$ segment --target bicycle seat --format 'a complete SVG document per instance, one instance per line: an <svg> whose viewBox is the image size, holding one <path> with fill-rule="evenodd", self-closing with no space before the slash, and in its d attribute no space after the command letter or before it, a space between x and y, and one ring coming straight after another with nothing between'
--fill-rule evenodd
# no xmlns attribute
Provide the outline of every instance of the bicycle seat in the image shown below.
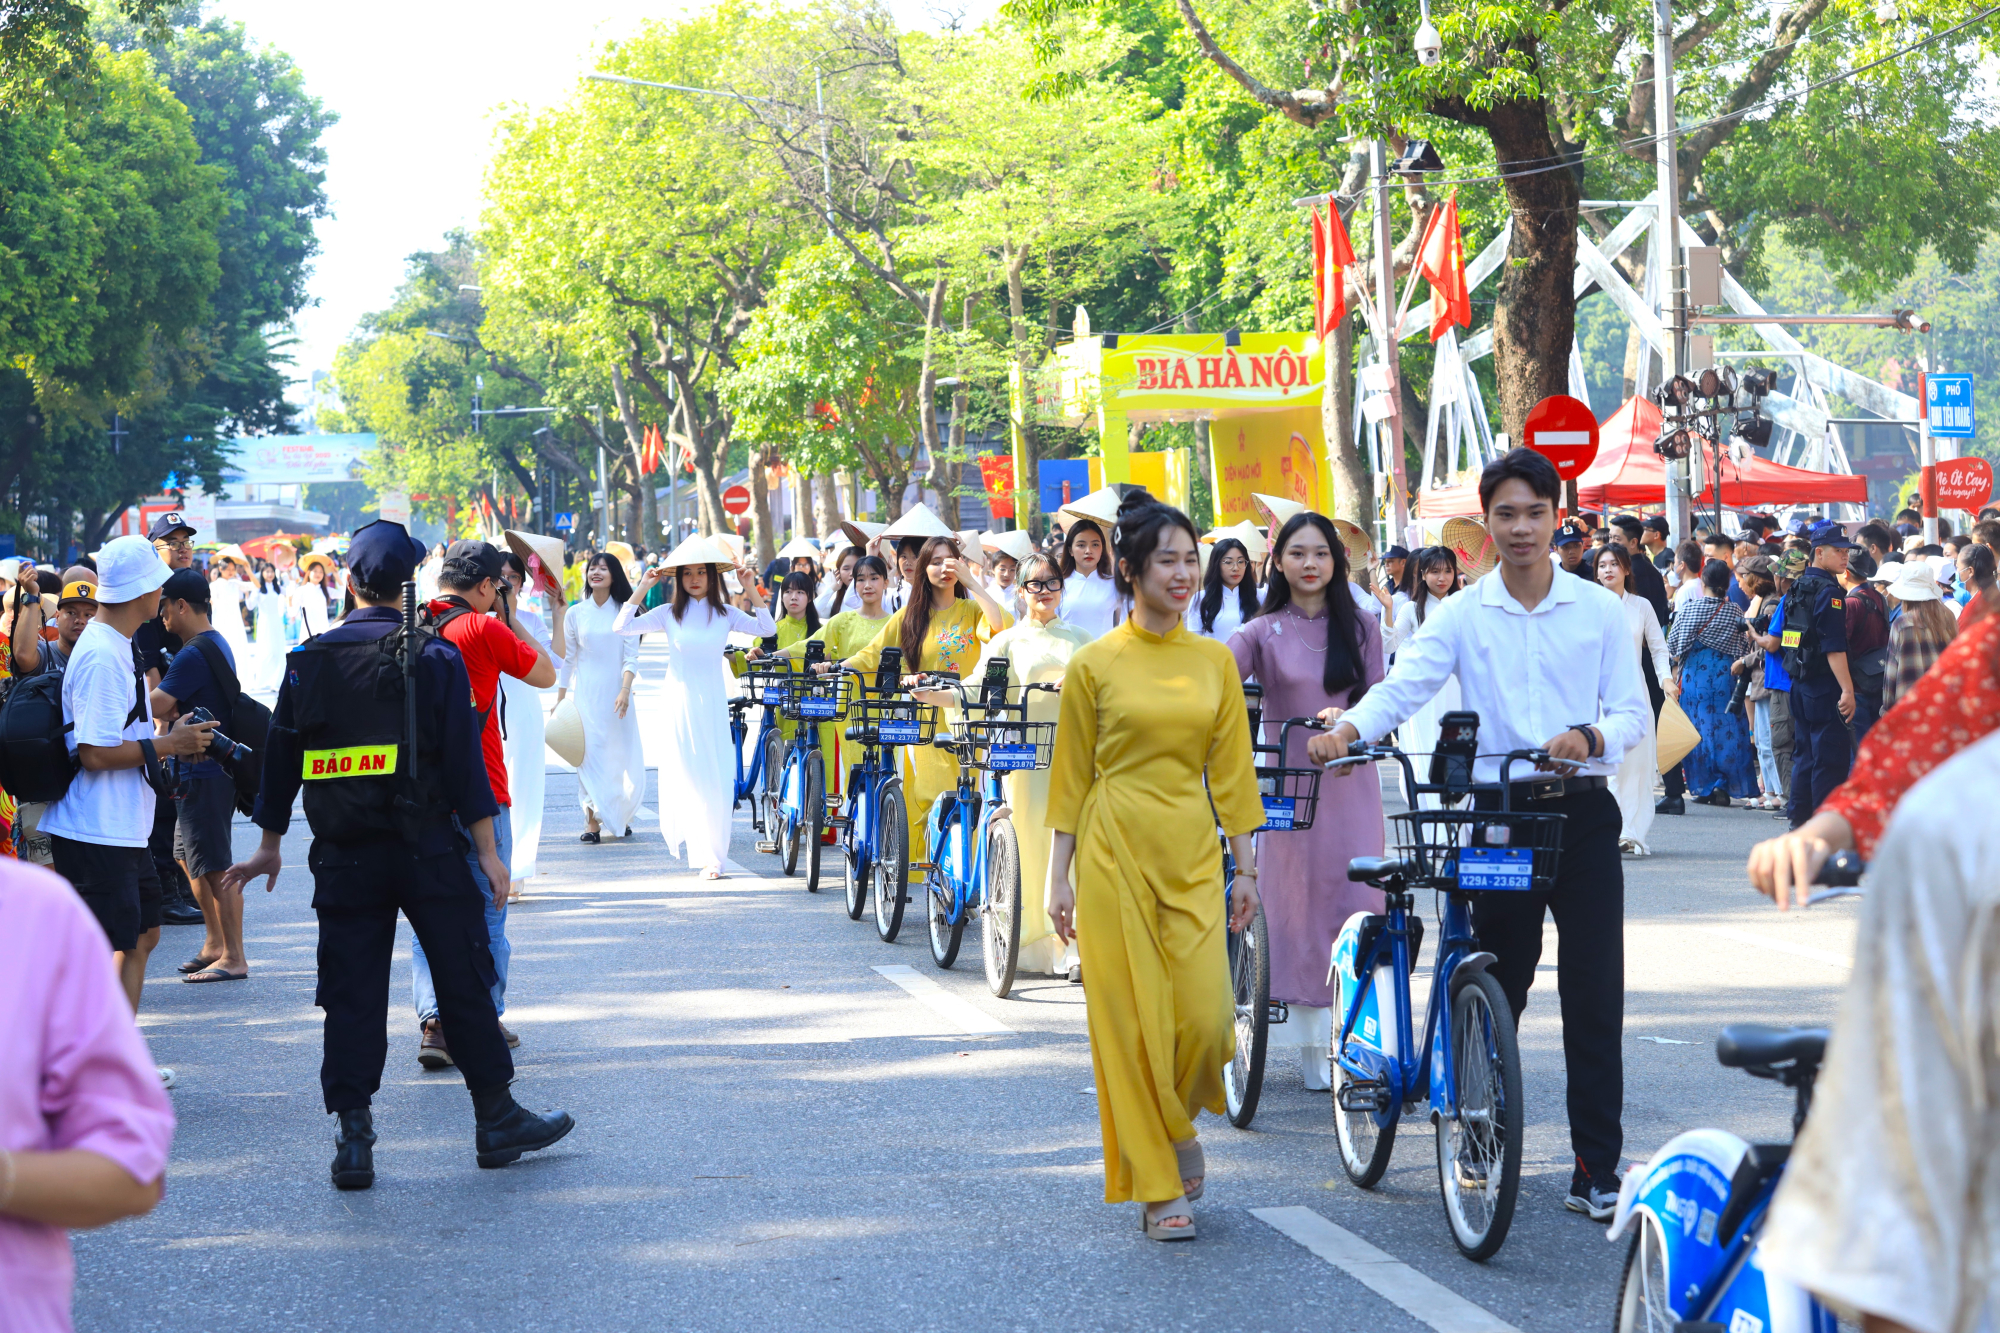
<svg viewBox="0 0 2000 1333"><path fill-rule="evenodd" d="M1382 880L1397 876L1407 876L1413 873L1413 869L1407 861L1398 857L1358 857L1350 860L1346 876L1349 881L1375 884Z"/></svg>
<svg viewBox="0 0 2000 1333"><path fill-rule="evenodd" d="M1757 1024L1735 1024L1725 1027L1717 1039L1716 1050L1718 1062L1725 1067L1749 1069L1791 1065L1803 1068L1815 1068L1822 1059L1829 1032L1826 1028L1778 1027Z"/></svg>

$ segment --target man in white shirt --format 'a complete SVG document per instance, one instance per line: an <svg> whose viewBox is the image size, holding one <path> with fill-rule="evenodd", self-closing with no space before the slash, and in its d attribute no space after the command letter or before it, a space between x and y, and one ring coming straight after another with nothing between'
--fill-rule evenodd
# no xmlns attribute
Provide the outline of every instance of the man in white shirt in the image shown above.
<svg viewBox="0 0 2000 1333"><path fill-rule="evenodd" d="M50 837L54 869L71 883L105 929L129 1002L137 1012L148 957L159 936L162 885L147 848L154 821L156 794L146 775L161 757L194 755L205 750L213 723L183 723L155 738L149 692L134 654L133 635L158 612L159 590L172 572L147 539L136 534L115 539L98 553L97 613L78 638L62 678L63 717L72 728L68 740L79 766L64 796L50 804L38 828Z"/></svg>
<svg viewBox="0 0 2000 1333"><path fill-rule="evenodd" d="M1606 1221L1616 1205L1622 1137L1622 1009L1623 995L1621 817L1611 782L1626 750L1645 741L1648 703L1620 599L1593 582L1563 574L1549 558L1560 482L1552 463L1519 447L1485 468L1479 484L1485 520L1502 556L1498 571L1430 613L1424 632L1399 650L1394 669L1358 706L1321 715L1334 726L1309 742L1309 755L1320 764L1345 755L1355 741L1373 742L1413 715L1454 674L1466 709L1480 715L1479 752L1495 756L1522 749L1544 749L1555 763L1554 773L1530 776L1513 767L1512 809L1564 814L1562 851L1554 884L1546 890L1481 894L1473 910L1477 938L1498 960L1491 970L1505 990L1519 1022L1541 953L1543 914L1552 912L1559 931L1558 977L1575 1167L1566 1207ZM1477 760L1476 781L1498 782L1498 757Z"/></svg>

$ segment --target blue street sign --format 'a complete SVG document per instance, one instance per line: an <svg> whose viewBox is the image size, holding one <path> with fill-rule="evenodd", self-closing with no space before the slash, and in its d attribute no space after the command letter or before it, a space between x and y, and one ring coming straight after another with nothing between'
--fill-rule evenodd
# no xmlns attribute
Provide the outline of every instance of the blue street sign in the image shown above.
<svg viewBox="0 0 2000 1333"><path fill-rule="evenodd" d="M1975 434L1974 391L1973 375L1969 373L1933 374L1926 376L1926 403L1930 434L1936 437L1957 438L1970 438Z"/></svg>
<svg viewBox="0 0 2000 1333"><path fill-rule="evenodd" d="M1090 471L1088 459L1044 460L1039 463L1038 479L1041 511L1052 516L1066 504L1081 498L1090 491Z"/></svg>
<svg viewBox="0 0 2000 1333"><path fill-rule="evenodd" d="M574 512L561 512L554 515L553 530L560 532L570 532L574 530L576 525L576 516Z"/></svg>

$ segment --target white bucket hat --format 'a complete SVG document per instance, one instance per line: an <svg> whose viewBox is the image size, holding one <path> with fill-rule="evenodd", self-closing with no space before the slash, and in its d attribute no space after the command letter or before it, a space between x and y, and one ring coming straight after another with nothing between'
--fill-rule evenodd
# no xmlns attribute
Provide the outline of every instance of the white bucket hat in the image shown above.
<svg viewBox="0 0 2000 1333"><path fill-rule="evenodd" d="M114 539L93 555L98 567L98 599L101 604L116 604L128 602L159 589L173 572L156 552L150 539L134 534Z"/></svg>
<svg viewBox="0 0 2000 1333"><path fill-rule="evenodd" d="M1890 561L1881 565L1868 582L1885 585L1894 583L1903 573L1906 567L1905 563L1898 561Z"/></svg>
<svg viewBox="0 0 2000 1333"><path fill-rule="evenodd" d="M1905 564L1895 582L1886 589L1887 593L1902 602L1940 601L1940 594L1937 582L1930 568L1924 563L1918 561Z"/></svg>

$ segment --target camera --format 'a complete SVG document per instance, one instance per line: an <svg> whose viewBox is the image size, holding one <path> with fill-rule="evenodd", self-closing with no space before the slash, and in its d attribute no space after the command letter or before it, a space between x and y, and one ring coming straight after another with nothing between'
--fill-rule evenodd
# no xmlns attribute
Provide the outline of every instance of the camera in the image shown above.
<svg viewBox="0 0 2000 1333"><path fill-rule="evenodd" d="M248 758L252 753L251 748L235 741L217 729L209 732L208 756L231 768ZM198 723L208 723L216 720L207 708L196 707L186 715L191 721Z"/></svg>

